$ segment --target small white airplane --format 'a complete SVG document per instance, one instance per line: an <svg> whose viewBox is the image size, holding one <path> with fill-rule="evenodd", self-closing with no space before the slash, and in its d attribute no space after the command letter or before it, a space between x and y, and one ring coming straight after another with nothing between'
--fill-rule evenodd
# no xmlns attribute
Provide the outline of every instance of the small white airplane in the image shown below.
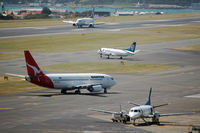
<svg viewBox="0 0 200 133"><path fill-rule="evenodd" d="M151 118L152 119L152 123L159 124L160 124L159 119L159 117L167 116L171 116L184 115L195 114L195 112L191 112L179 113L171 113L161 114L153 109L155 109L155 108L168 105L169 104L164 104L153 106L151 104L151 96L152 88L150 88L149 96L147 101L145 105L142 105L132 102L129 101L129 104L133 104L137 106L131 108L128 115L129 115L130 119L131 121L132 119L134 126L135 124L135 120L140 119L142 119L145 123L149 124L148 123L145 119L147 118Z"/></svg>
<svg viewBox="0 0 200 133"><path fill-rule="evenodd" d="M101 89L104 89L104 93L107 93L107 89L110 89L114 84L115 86L116 82L113 77L110 76L105 74L91 73L75 73L65 74L61 73L51 74L43 72L39 67L33 58L29 51L24 51L25 58L26 62L26 65L28 76L22 75L7 73L4 75L12 76L21 77L25 79L27 81L40 86L50 88L57 89L61 89L61 93L66 94L67 91L70 90L76 90L75 93L79 94L80 92L81 94L80 89L86 89L91 92L99 92L103 90Z"/></svg>
<svg viewBox="0 0 200 133"><path fill-rule="evenodd" d="M94 10L93 8L92 14L90 18L80 18L75 21L67 21L63 20L63 22L72 24L74 27L81 28L84 26L91 28L94 28L96 24L97 25L105 24L103 22L95 23L94 22Z"/></svg>
<svg viewBox="0 0 200 133"><path fill-rule="evenodd" d="M110 56L120 56L120 59L122 59L122 58L127 56L134 55L141 50L136 50L136 42L133 42L130 47L130 48L125 49L121 49L107 48L102 48L96 52L100 55L101 59L104 54L105 57L106 55L109 60Z"/></svg>
<svg viewBox="0 0 200 133"><path fill-rule="evenodd" d="M118 122L115 120L119 120L121 122L126 123L128 121L133 121L133 125L135 125L135 120L140 119L141 119L147 124L149 123L144 119L149 118L153 119L152 120L152 123L159 124L159 117L168 116L186 115L194 114L197 112L193 112L177 113L173 113L161 114L153 109L155 109L155 108L167 105L169 104L165 104L154 106L151 105L151 96L152 88L150 88L149 96L147 101L145 105L142 105L135 103L129 101L129 104L133 104L137 106L131 108L128 114L125 112L127 111L115 112L105 110L97 109L92 109L90 108L89 110L101 112L105 113L116 114L122 114L117 117L112 117L113 122ZM121 118L118 118L119 116ZM122 120L124 121L121 121Z"/></svg>

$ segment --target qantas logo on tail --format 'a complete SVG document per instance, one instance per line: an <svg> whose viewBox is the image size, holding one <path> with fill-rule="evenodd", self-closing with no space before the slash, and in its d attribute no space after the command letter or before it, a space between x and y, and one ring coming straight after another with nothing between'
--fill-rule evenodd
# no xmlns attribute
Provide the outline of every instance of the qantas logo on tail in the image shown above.
<svg viewBox="0 0 200 133"><path fill-rule="evenodd" d="M35 76L41 72L41 70L39 70L34 66L31 65L27 63L27 67L28 66L34 70L34 76Z"/></svg>

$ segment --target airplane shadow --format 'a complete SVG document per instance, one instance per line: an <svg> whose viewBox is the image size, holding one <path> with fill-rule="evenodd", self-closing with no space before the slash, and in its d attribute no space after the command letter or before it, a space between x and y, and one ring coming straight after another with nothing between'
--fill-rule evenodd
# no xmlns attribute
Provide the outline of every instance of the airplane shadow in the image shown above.
<svg viewBox="0 0 200 133"><path fill-rule="evenodd" d="M149 126L153 125L162 126L187 126L189 125L180 124L172 122L168 122L164 121L166 122L163 121L161 122L160 123L160 124L155 123L151 122L145 123L139 123L134 126L139 126L137 127L142 126L140 127L145 126Z"/></svg>
<svg viewBox="0 0 200 133"><path fill-rule="evenodd" d="M111 57L108 59L107 57L103 57L100 59L107 60L115 60L128 61L144 61L136 58L123 58L123 59Z"/></svg>
<svg viewBox="0 0 200 133"><path fill-rule="evenodd" d="M121 94L118 92L108 92L107 94L101 93L83 93L77 94L74 92L67 92L66 94L62 94L57 92L51 92L37 91L39 92L35 91L33 92L28 93L30 94L26 94L26 96L34 96L47 97L60 96L75 95L91 96L102 97L108 97L108 95L113 94ZM38 94L39 95L34 95L34 94ZM46 94L43 94L44 93Z"/></svg>

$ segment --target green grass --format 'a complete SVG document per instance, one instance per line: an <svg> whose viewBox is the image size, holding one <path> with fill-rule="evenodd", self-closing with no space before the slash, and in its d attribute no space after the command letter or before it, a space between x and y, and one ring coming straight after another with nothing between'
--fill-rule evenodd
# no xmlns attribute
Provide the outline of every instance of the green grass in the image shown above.
<svg viewBox="0 0 200 133"><path fill-rule="evenodd" d="M125 64L124 65L119 62L119 63L104 62L98 63L89 62L85 62L83 63L68 63L52 65L42 67L42 69L49 71L62 72L73 72L96 73L126 73L137 74L141 74L150 72L166 70L170 69L174 69L179 68L179 66L175 66L162 64L144 64L125 62Z"/></svg>
<svg viewBox="0 0 200 133"><path fill-rule="evenodd" d="M4 80L4 78L2 77L0 77L0 95L9 94L18 93L22 92L35 90L42 89L42 87L40 87L36 85L35 85L23 80L20 79L22 78L10 77L9 76L8 80Z"/></svg>
<svg viewBox="0 0 200 133"><path fill-rule="evenodd" d="M63 23L61 19L35 19L33 20L0 20L0 28L10 28L25 27L31 27L46 26L51 26L62 25L66 25L66 23Z"/></svg>
<svg viewBox="0 0 200 133"><path fill-rule="evenodd" d="M183 18L196 17L200 17L200 13L179 13L175 14L171 14L157 15L142 15L126 16L118 16L104 17L100 17L96 19L97 21L102 22L118 22L133 21L148 20L157 20L172 19Z"/></svg>
<svg viewBox="0 0 200 133"><path fill-rule="evenodd" d="M115 47L113 48L122 47L129 47L133 40L137 42L137 44L145 44L163 42L189 39L200 38L200 25L188 25L186 26L178 26L161 28L157 28L128 30L117 32L107 33L109 32L101 33L76 34L55 35L51 36L31 37L22 38L4 39L0 40L0 50L3 51L18 51L22 52L25 50L35 51L40 52L71 52L75 51L94 50L98 49L102 47Z"/></svg>
<svg viewBox="0 0 200 133"><path fill-rule="evenodd" d="M174 49L176 50L189 51L200 51L200 44L198 45L188 46L177 48Z"/></svg>
<svg viewBox="0 0 200 133"><path fill-rule="evenodd" d="M166 19L181 18L196 17L200 17L200 13L179 13L177 14L173 14L155 15L144 15L126 16L121 16L101 17L97 17L96 20L98 22L119 22L130 21L147 20L151 20ZM68 23L64 23L63 24L62 19L35 19L33 20L0 20L0 28L7 28L24 27L29 27L46 26L52 26L65 25ZM75 20L78 18L73 18L75 19L66 19L69 20Z"/></svg>
<svg viewBox="0 0 200 133"><path fill-rule="evenodd" d="M24 58L24 55L14 54L8 54L0 53L0 60L7 60L19 58Z"/></svg>

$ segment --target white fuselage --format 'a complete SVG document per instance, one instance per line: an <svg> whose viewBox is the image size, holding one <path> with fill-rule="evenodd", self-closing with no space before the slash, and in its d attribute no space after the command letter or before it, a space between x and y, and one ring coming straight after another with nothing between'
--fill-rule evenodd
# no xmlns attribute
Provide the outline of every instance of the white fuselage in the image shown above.
<svg viewBox="0 0 200 133"><path fill-rule="evenodd" d="M142 106L137 106L130 109L129 113L129 117L133 120L135 120L141 118L146 118L151 115L153 114L153 107L150 105L140 105Z"/></svg>
<svg viewBox="0 0 200 133"><path fill-rule="evenodd" d="M75 26L81 27L84 26L94 26L94 19L92 18L80 18L79 20L78 18L74 25Z"/></svg>
<svg viewBox="0 0 200 133"><path fill-rule="evenodd" d="M127 56L132 55L135 53L127 50L118 49L108 48L101 48L101 49L96 52L101 55L112 56Z"/></svg>
<svg viewBox="0 0 200 133"><path fill-rule="evenodd" d="M101 85L103 89L104 88L110 89L112 86L116 84L116 81L110 76L105 74L87 73L74 73L70 74L46 74L51 80L53 83L55 89L61 89L72 90L79 87L83 87L87 88L87 86L97 85Z"/></svg>

